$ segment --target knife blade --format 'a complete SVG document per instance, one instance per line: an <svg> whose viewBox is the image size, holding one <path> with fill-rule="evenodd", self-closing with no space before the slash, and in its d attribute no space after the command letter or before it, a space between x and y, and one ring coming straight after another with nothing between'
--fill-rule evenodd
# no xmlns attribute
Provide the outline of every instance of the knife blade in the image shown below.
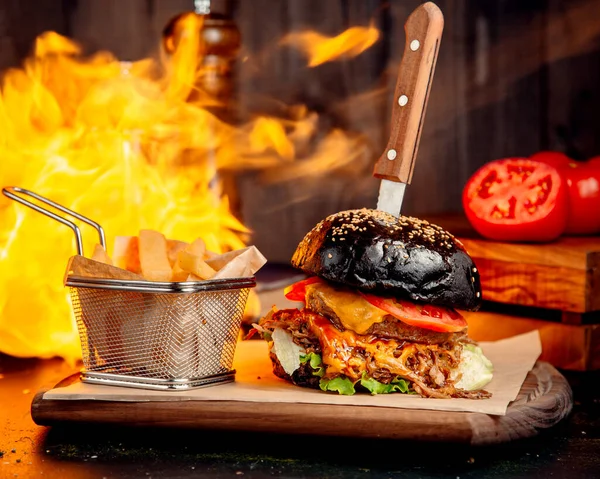
<svg viewBox="0 0 600 479"><path fill-rule="evenodd" d="M411 182L427 105L444 24L443 14L433 2L427 2L416 8L408 18L404 26L406 38L405 47L399 69L399 74L395 90L392 112L390 136L385 150L374 166L373 176L381 179L377 208L396 216L400 216L406 185Z"/></svg>

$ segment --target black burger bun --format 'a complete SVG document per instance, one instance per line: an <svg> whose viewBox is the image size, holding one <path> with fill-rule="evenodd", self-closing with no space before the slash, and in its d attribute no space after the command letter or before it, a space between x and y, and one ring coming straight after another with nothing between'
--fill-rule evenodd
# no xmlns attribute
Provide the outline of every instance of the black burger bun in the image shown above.
<svg viewBox="0 0 600 479"><path fill-rule="evenodd" d="M475 312L481 305L481 286L479 273L472 259L458 240L441 227L417 218L403 216L397 217L378 210L361 209L344 211L329 216L314 227L299 244L291 260L292 265L310 275L316 275L330 281L382 296L390 296Z"/></svg>

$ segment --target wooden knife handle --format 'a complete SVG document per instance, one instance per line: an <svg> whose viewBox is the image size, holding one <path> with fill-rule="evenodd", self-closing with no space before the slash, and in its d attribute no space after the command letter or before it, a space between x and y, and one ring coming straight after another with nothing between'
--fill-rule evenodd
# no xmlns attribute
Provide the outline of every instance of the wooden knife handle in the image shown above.
<svg viewBox="0 0 600 479"><path fill-rule="evenodd" d="M436 62L444 24L443 14L433 2L427 2L416 8L410 15L405 24L406 43L400 66L398 80L396 86L392 112L390 137L386 149L375 165L373 176L389 180L410 183L412 176Z"/></svg>

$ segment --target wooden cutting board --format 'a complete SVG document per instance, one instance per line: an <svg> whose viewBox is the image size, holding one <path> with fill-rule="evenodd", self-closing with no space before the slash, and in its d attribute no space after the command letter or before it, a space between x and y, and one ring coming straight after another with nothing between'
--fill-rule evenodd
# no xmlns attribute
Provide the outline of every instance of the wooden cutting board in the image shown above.
<svg viewBox="0 0 600 479"><path fill-rule="evenodd" d="M537 362L526 378L517 399L510 404L505 416L492 416L480 413L452 412L381 407L320 404L280 403L261 403L245 401L170 401L124 402L89 400L56 400L44 399L45 390L40 390L33 399L31 413L36 425L51 426L66 423L97 423L127 426L141 426L187 428L232 431L247 431L303 435L338 436L364 438L402 439L464 443L479 445L507 442L536 435L541 430L551 427L568 415L572 407L572 392L565 378L552 366L545 362ZM55 388L64 387L79 379L77 374L57 384Z"/></svg>

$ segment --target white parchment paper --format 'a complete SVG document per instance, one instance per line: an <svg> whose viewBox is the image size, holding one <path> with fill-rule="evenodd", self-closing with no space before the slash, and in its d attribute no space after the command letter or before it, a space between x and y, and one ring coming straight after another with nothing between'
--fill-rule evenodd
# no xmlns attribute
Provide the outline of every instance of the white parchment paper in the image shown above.
<svg viewBox="0 0 600 479"><path fill-rule="evenodd" d="M141 402L150 401L177 401L202 400L245 401L268 403L305 403L366 406L453 411L478 412L493 415L504 415L510 402L515 399L528 372L532 369L542 350L539 333L535 331L498 341L480 343L485 354L494 364L494 379L484 388L493 394L491 398L478 400L464 399L430 399L411 395L393 394L371 396L363 393L350 396L345 396L297 387L273 376L266 342L259 340L242 341L238 344L234 365L236 371L236 382L186 391L152 391L139 389L89 384L78 382L67 387L50 390L44 394L44 399L63 400L93 400Z"/></svg>

